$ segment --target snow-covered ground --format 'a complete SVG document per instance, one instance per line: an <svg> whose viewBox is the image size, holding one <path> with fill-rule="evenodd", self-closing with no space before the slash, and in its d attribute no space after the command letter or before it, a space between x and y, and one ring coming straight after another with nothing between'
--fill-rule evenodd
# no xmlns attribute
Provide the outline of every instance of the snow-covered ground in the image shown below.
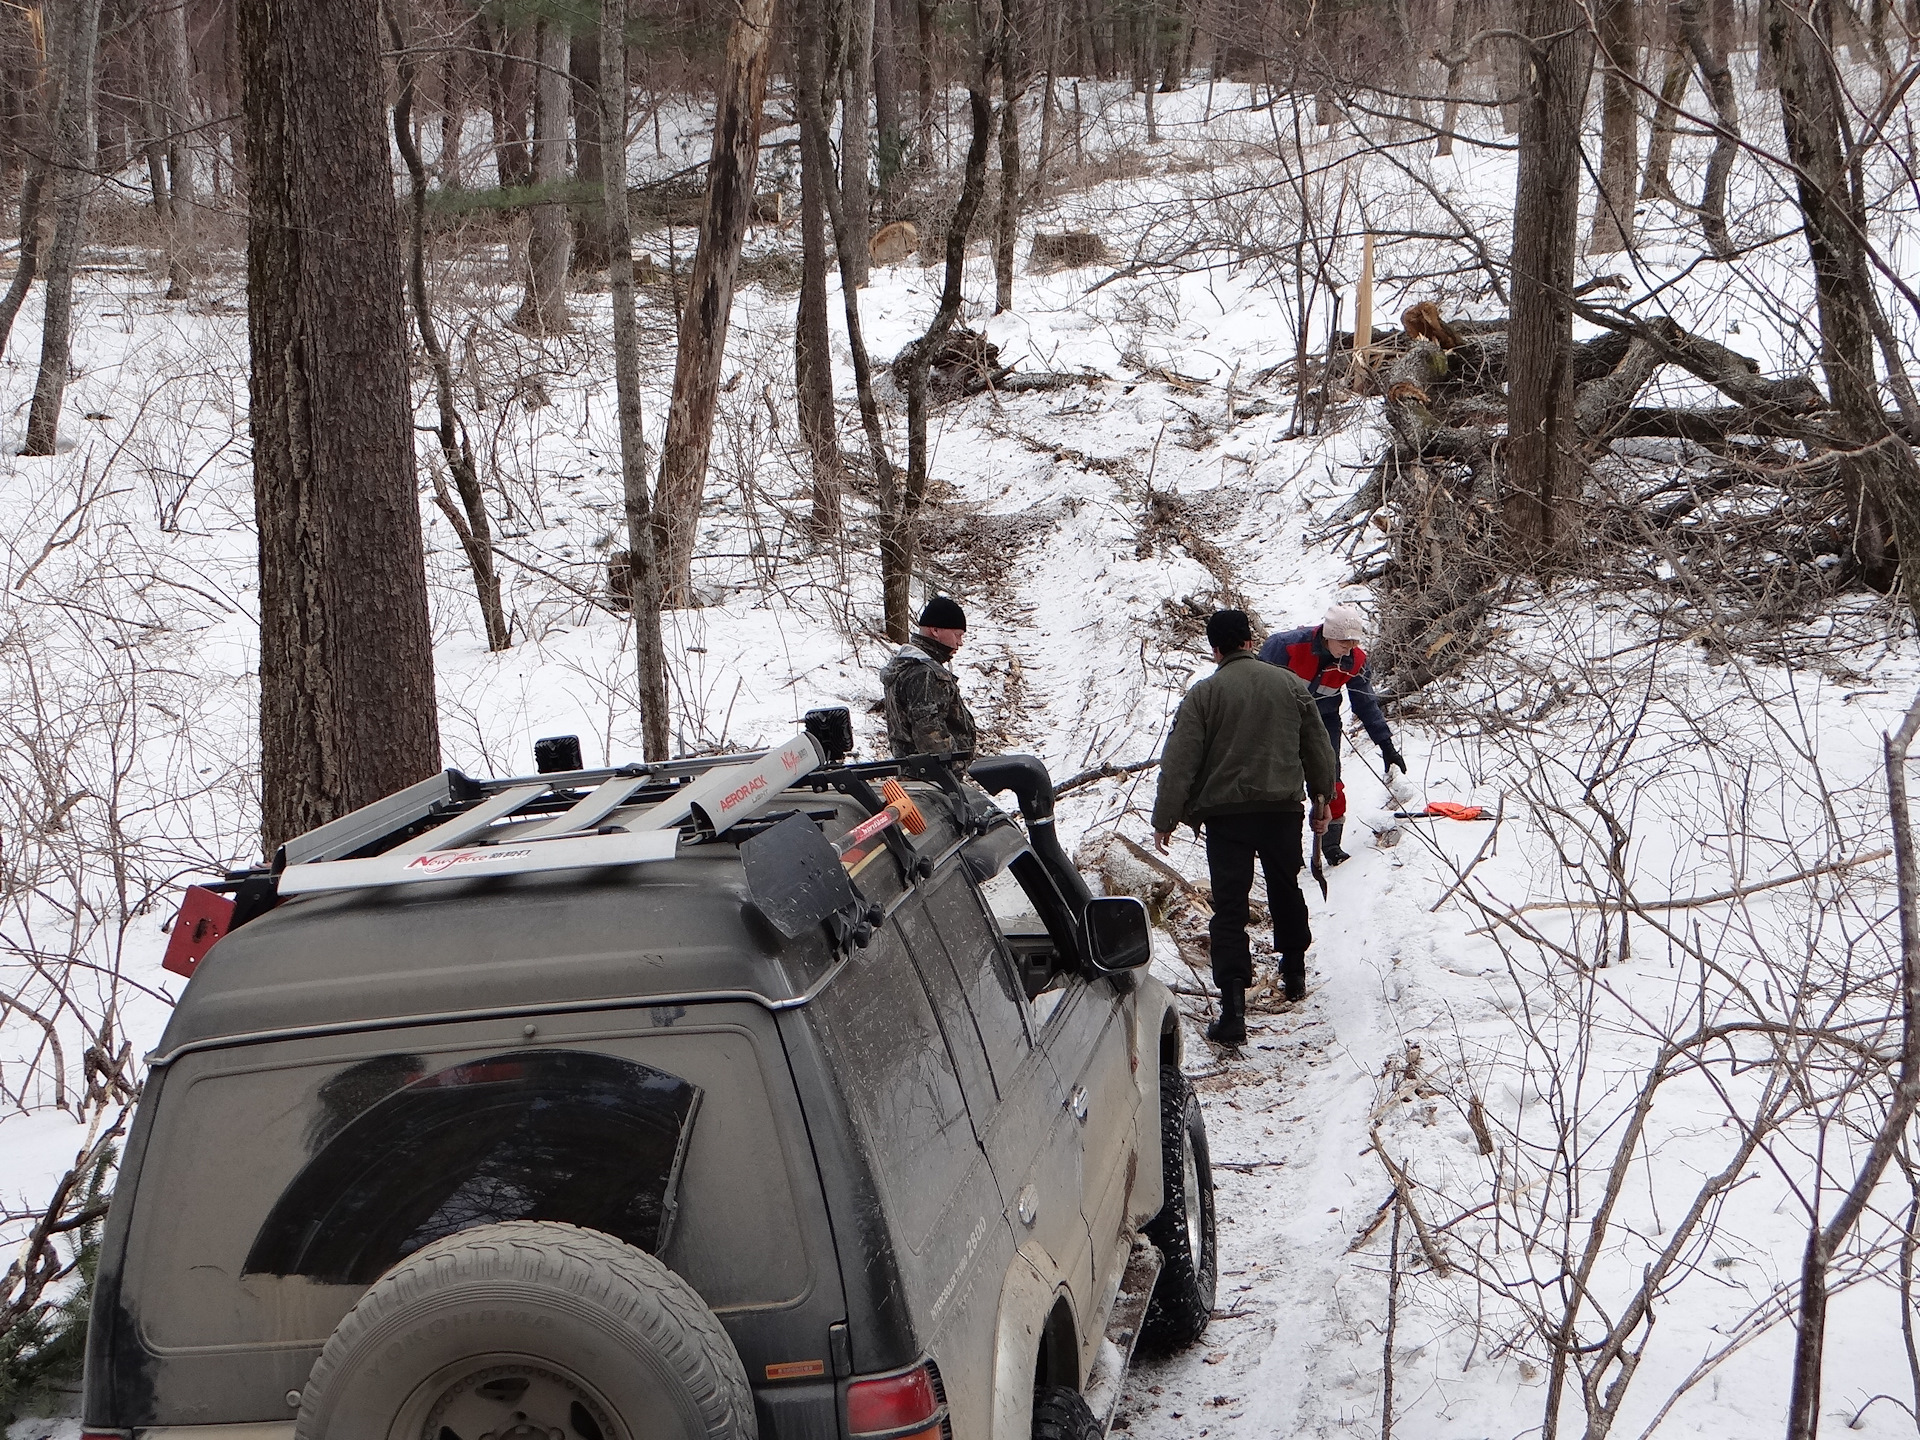
<svg viewBox="0 0 1920 1440"><path fill-rule="evenodd" d="M1347 750L1352 859L1316 897L1308 1002L1256 1014L1244 1055L1222 1057L1197 1038L1208 1004L1171 936L1155 962L1192 1007L1189 1061L1206 1102L1221 1212L1221 1314L1194 1352L1140 1363L1116 1426L1144 1438L1379 1434L1387 1379L1402 1440L1524 1435L1538 1430L1569 1294L1583 1302L1568 1334L1593 1345L1672 1249L1628 1352L1643 1346L1614 1434L1729 1436L1781 1426L1810 1180L1846 1184L1874 1107L1814 1031L1886 1048L1894 936L1880 744L1920 679L1920 657L1897 607L1850 601L1803 664L1763 666L1715 650L1710 615L1567 586L1515 593L1498 611L1499 643L1396 727L1422 797L1480 803L1497 822L1392 821L1372 745ZM1351 317L1362 230L1381 234L1376 324L1423 298L1465 315L1505 309L1467 244L1394 236L1470 233L1502 256L1512 153L1463 145L1446 161L1419 143L1361 161L1351 132L1315 132L1244 86L1201 86L1158 99L1158 143L1124 90L1084 88L1107 178L1061 195L1034 222L1103 233L1118 265L1019 277L1012 311L990 317L987 259L969 264L967 317L1024 370L1087 371L1088 384L1037 394L980 397L936 410L927 578L968 606L963 683L998 745L1041 754L1058 775L1154 755L1181 692L1209 668L1195 617L1241 594L1269 629L1310 621L1350 590L1352 536L1329 528L1380 442L1365 404L1336 404L1326 434L1291 437L1296 396L1285 376L1306 301L1309 345L1324 347L1333 295L1296 286L1295 257L1321 255ZM150 1044L179 983L157 966L179 881L249 856L254 842L254 555L246 440L245 301L230 256L223 287L182 306L147 276L84 276L61 455L0 458L0 702L7 812L0 988L53 1020L59 1061L30 1015L0 1022L0 1207L40 1202L112 1108L84 1104L83 1051ZM639 754L628 622L593 603L621 525L604 295L574 296L579 333L541 344L510 333L511 268L469 259L436 274L440 304L462 316L463 401L494 499L517 644L489 655L454 535L425 502L445 761L478 774L525 772L534 736L579 732L590 764ZM811 706L850 703L869 747L878 742L878 573L861 503L845 550L805 541L806 473L791 414L791 295L751 285L739 297L695 579L708 604L666 617L679 743L742 747L782 736ZM1811 363L1810 293L1782 191L1743 157L1735 238L1783 237L1728 267L1699 264L1697 236L1671 206L1648 210L1642 251L1582 268L1626 271L1635 294L1666 286L1675 317L1782 371ZM1835 1274L1824 1418L1839 1425L1877 1393L1911 1398L1888 1235L1912 1197L1895 1175ZM1062 803L1069 845L1146 836L1152 773L1087 786ZM889 357L925 324L939 277L915 264L876 272L862 311L875 357ZM36 294L0 367L7 436L23 431L37 345ZM658 440L673 358L668 294L648 295L648 437ZM1660 1091L1624 1160L1615 1159L1650 1068L1667 1054ZM1866 1411L1862 1434L1903 1434L1911 1422L1884 1401ZM1407 1177L1412 1212L1395 1218L1385 1157ZM1172 860L1204 883L1202 850L1183 837ZM904 409L887 395L889 439L904 449ZM80 1033L112 1009L114 1035Z"/></svg>

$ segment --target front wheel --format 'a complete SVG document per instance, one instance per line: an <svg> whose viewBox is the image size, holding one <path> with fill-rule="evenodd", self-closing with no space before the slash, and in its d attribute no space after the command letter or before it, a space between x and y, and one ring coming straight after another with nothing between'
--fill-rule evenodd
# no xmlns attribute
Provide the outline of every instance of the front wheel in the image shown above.
<svg viewBox="0 0 1920 1440"><path fill-rule="evenodd" d="M734 1346L698 1293L655 1258L602 1233L556 1223L510 1222L458 1232L401 1261L368 1291L333 1332L300 1395L294 1440L480 1440L484 1437L562 1437L566 1440L754 1440L757 1430L751 1391Z"/></svg>
<svg viewBox="0 0 1920 1440"><path fill-rule="evenodd" d="M1161 1131L1164 1198L1162 1210L1146 1228L1147 1237L1162 1251L1164 1262L1142 1325L1140 1342L1156 1350L1183 1347L1199 1339L1211 1317L1216 1299L1217 1263L1214 1191L1204 1121L1197 1096L1177 1066L1161 1067Z"/></svg>

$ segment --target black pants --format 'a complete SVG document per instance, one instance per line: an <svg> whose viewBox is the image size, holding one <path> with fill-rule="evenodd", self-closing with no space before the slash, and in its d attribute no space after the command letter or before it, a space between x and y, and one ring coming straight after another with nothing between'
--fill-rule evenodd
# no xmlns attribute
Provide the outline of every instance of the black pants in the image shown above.
<svg viewBox="0 0 1920 1440"><path fill-rule="evenodd" d="M1212 973L1217 986L1249 986L1253 976L1247 928L1250 919L1249 900L1256 856L1265 876L1274 927L1274 947L1278 953L1303 955L1312 942L1307 907L1298 879L1303 866L1303 805L1270 811L1214 817L1204 823L1214 913L1209 927Z"/></svg>

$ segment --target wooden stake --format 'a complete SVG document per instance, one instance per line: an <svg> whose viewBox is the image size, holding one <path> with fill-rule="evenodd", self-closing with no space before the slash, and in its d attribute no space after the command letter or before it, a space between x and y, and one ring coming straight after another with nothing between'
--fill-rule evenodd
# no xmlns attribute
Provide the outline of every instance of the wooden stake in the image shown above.
<svg viewBox="0 0 1920 1440"><path fill-rule="evenodd" d="M1373 306L1374 236L1369 232L1364 235L1361 278L1357 291L1352 370L1356 377L1366 368L1371 339Z"/></svg>

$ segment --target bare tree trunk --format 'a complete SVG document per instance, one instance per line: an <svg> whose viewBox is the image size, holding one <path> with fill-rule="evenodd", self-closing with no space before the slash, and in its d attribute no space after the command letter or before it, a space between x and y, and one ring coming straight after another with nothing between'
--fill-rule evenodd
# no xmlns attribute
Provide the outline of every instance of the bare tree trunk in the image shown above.
<svg viewBox="0 0 1920 1440"><path fill-rule="evenodd" d="M634 308L634 267L625 175L628 104L625 40L627 0L602 0L599 37L601 128L609 146L604 183L621 467L629 544L629 566L645 759L665 760L670 751L664 648L660 616L661 588L643 442L637 319Z"/></svg>
<svg viewBox="0 0 1920 1440"><path fill-rule="evenodd" d="M260 554L262 833L268 855L290 837L422 779L441 767L415 464L396 202L382 120L384 108L376 0L238 0L251 175L248 250L252 435Z"/></svg>
<svg viewBox="0 0 1920 1440"><path fill-rule="evenodd" d="M579 195L595 197L571 206L572 244L569 267L574 274L604 271L609 263L604 230L604 207L599 198L604 182L604 155L599 100L599 50L597 37L589 33L574 34L570 43L574 129L576 142L574 174Z"/></svg>
<svg viewBox="0 0 1920 1440"><path fill-rule="evenodd" d="M1060 60L1061 34L1065 5L1057 1L1043 11L1047 32L1045 72L1040 108L1040 125L1033 164L1028 169L1028 204L1037 206L1044 200L1046 183L1053 150L1054 113L1057 105L1056 73Z"/></svg>
<svg viewBox="0 0 1920 1440"><path fill-rule="evenodd" d="M1525 29L1534 50L1520 122L1511 283L1509 418L1503 520L1513 551L1520 560L1547 556L1562 540L1563 507L1571 493L1569 448L1574 438L1572 378L1567 359L1571 344L1571 302L1577 237L1581 110L1587 86L1590 52L1578 0L1527 0Z"/></svg>
<svg viewBox="0 0 1920 1440"><path fill-rule="evenodd" d="M839 534L844 462L839 448L832 382L827 292L826 207L821 188L826 180L815 158L825 150L824 139L810 133L827 114L822 99L820 46L806 38L824 29L826 22L822 0L802 0L796 20L796 108L802 133L801 204L802 275L795 332L795 371L800 429L809 453L813 495L808 529L821 539Z"/></svg>
<svg viewBox="0 0 1920 1440"><path fill-rule="evenodd" d="M1525 47L1511 39L1496 41L1493 46L1493 64L1503 132L1516 135L1522 126L1522 114L1530 88L1530 64ZM1493 0L1491 20L1498 26L1517 30L1525 28L1532 0Z"/></svg>
<svg viewBox="0 0 1920 1440"><path fill-rule="evenodd" d="M918 95L918 162L922 167L931 166L935 152L934 114L937 101L934 73L934 47L937 0L915 0L917 25Z"/></svg>
<svg viewBox="0 0 1920 1440"><path fill-rule="evenodd" d="M167 127L166 147L171 201L168 223L168 299L187 299L194 291L198 259L196 240L199 202L194 155L188 138L194 127L191 80L192 64L186 12L187 0L176 0L160 12L156 47L162 73Z"/></svg>
<svg viewBox="0 0 1920 1440"><path fill-rule="evenodd" d="M393 110L393 132L410 180L408 290L418 332L433 374L438 415L437 437L460 504L456 505L445 480L436 469L431 476L436 504L455 532L469 561L490 652L509 649L511 642L495 560L490 520L469 437L455 405L452 369L432 318L425 276L425 226L428 184L427 170L411 131L418 68L408 47L403 0L386 0L384 8L396 58L397 94Z"/></svg>
<svg viewBox="0 0 1920 1440"><path fill-rule="evenodd" d="M1012 308L1020 193L1021 158L1018 110L1021 88L1017 0L1002 0L1004 33L999 55L1002 96L999 133L1000 189L993 254L996 284L995 314ZM1148 108L1151 115L1152 91L1148 90Z"/></svg>
<svg viewBox="0 0 1920 1440"><path fill-rule="evenodd" d="M1446 87L1441 130L1436 147L1436 156L1451 156L1457 131L1462 81L1469 59L1466 48L1472 32L1470 27L1477 0L1454 0L1451 10L1446 55Z"/></svg>
<svg viewBox="0 0 1920 1440"><path fill-rule="evenodd" d="M1147 68L1145 39L1146 27L1141 4L1151 0L1141 0L1141 2L1124 6L1119 15L1124 28L1124 42L1131 81L1130 85L1131 93L1137 94L1146 88L1146 72Z"/></svg>
<svg viewBox="0 0 1920 1440"><path fill-rule="evenodd" d="M466 113L465 96L460 85L464 56L459 49L450 47L441 60L440 75L442 94L441 133L437 168L441 185L451 191L465 186L463 155L464 122Z"/></svg>
<svg viewBox="0 0 1920 1440"><path fill-rule="evenodd" d="M1739 148L1740 126L1736 94L1726 56L1706 22L1705 0L1674 0L1674 12L1679 29L1705 81L1717 121L1716 143L1708 161L1700 209L1703 234L1712 253L1720 259L1730 258L1735 251L1726 226L1727 187L1732 165Z"/></svg>
<svg viewBox="0 0 1920 1440"><path fill-rule="evenodd" d="M477 21L481 44L486 53L486 67L489 89L490 115L498 184L505 189L533 184L533 157L527 129L527 95L525 69L519 51L521 36L505 19L493 25L482 16Z"/></svg>
<svg viewBox="0 0 1920 1440"><path fill-rule="evenodd" d="M1821 362L1837 423L1853 443L1835 458L1851 504L1854 558L1866 582L1883 591L1904 577L1912 604L1920 595L1920 472L1907 445L1891 435L1880 403L1874 354L1877 307L1865 247L1867 220L1863 199L1850 187L1844 137L1846 101L1832 57L1832 13L1827 0L1765 0L1765 38L1774 55L1788 155L1796 167L1800 209L1814 275L1821 334Z"/></svg>
<svg viewBox="0 0 1920 1440"><path fill-rule="evenodd" d="M1176 93L1183 89L1189 66L1193 27L1184 5L1178 0L1173 0L1161 34L1164 51L1164 64L1159 88L1161 93Z"/></svg>
<svg viewBox="0 0 1920 1440"><path fill-rule="evenodd" d="M878 208L883 220L889 218L898 201L899 179L903 169L905 140L900 99L898 27L895 0L874 0L873 83L877 134Z"/></svg>
<svg viewBox="0 0 1920 1440"><path fill-rule="evenodd" d="M164 231L171 206L166 169L166 102L156 93L164 82L156 31L159 17L149 12L131 39L141 52L138 77L140 118L142 133L140 148L147 171L153 211L160 228Z"/></svg>
<svg viewBox="0 0 1920 1440"><path fill-rule="evenodd" d="M883 489L880 548L885 621L889 637L904 643L911 622L910 585L918 538L918 516L928 484L927 393L931 362L949 333L961 306L966 245L983 195L993 121L990 95L996 48L1006 43L1003 19L996 17L990 26L979 18L982 7L976 4L977 43L984 47L979 72L969 81L970 136L961 189L946 235L946 266L940 304L926 331L900 354L895 363L896 374L904 379L908 408L908 462L904 484Z"/></svg>
<svg viewBox="0 0 1920 1440"><path fill-rule="evenodd" d="M1157 69L1158 17L1157 8L1150 0L1136 12L1140 54L1137 62L1140 72L1147 143L1155 145L1159 141L1156 94L1157 90L1155 75Z"/></svg>
<svg viewBox="0 0 1920 1440"><path fill-rule="evenodd" d="M856 283L863 288L870 279L869 245L871 205L869 178L872 133L869 121L869 79L871 75L875 0L849 0L848 47L842 77L842 95L840 191L847 221Z"/></svg>
<svg viewBox="0 0 1920 1440"><path fill-rule="evenodd" d="M531 335L549 335L568 332L572 325L567 302L571 231L567 205L559 197L565 185L570 83L568 72L570 44L565 30L557 20L543 20L538 23L534 156L534 180L538 188L528 235L525 267L526 291L512 324Z"/></svg>
<svg viewBox="0 0 1920 1440"><path fill-rule="evenodd" d="M1652 126L1641 192L1642 199L1675 199L1670 177L1670 158L1677 125L1692 69L1685 46L1679 39L1676 25L1669 37L1670 42L1658 105Z"/></svg>
<svg viewBox="0 0 1920 1440"><path fill-rule="evenodd" d="M14 322L37 271L43 198L47 168L42 160L29 161L20 196L20 246L17 267L5 295L0 298L0 355L4 353Z"/></svg>
<svg viewBox="0 0 1920 1440"><path fill-rule="evenodd" d="M1638 150L1636 98L1638 70L1636 0L1603 0L1598 11L1598 37L1603 70L1602 162L1588 251L1592 255L1633 249Z"/></svg>
<svg viewBox="0 0 1920 1440"><path fill-rule="evenodd" d="M1887 39L1888 20L1892 9L1891 0L1870 0L1868 27L1868 40L1873 63L1881 81L1883 96L1891 91L1896 82L1895 67Z"/></svg>
<svg viewBox="0 0 1920 1440"><path fill-rule="evenodd" d="M245 194L250 170L249 159L248 127L243 117L244 103L240 79L246 68L246 60L241 42L237 3L222 5L223 26L222 104L218 113L230 117L224 127L230 153L228 172L228 194L239 197Z"/></svg>
<svg viewBox="0 0 1920 1440"><path fill-rule="evenodd" d="M709 170L707 200L680 329L672 398L662 453L656 520L664 604L690 605L692 552L709 455L720 374L739 257L747 226L757 169L762 112L771 56L773 0L744 0L730 29L725 70L719 92Z"/></svg>
<svg viewBox="0 0 1920 1440"><path fill-rule="evenodd" d="M1884 1118L1853 1181L1833 1215L1823 1227L1815 1213L1803 1259L1794 1369L1787 1430L1788 1440L1816 1440L1818 1426L1827 1302L1826 1270L1870 1203L1873 1191L1898 1148L1920 1101L1920 867L1914 848L1906 776L1910 748L1920 728L1920 700L1916 698L1897 733L1884 742L1898 886L1901 965L1901 1042L1896 1081ZM1793 84L1793 64L1780 47L1776 53L1783 94ZM1793 8L1780 0L1765 0L1770 26Z"/></svg>
<svg viewBox="0 0 1920 1440"><path fill-rule="evenodd" d="M54 230L45 268L44 309L41 358L22 454L43 456L55 453L57 433L71 359L72 281L82 242L87 195L94 185L95 143L95 74L101 0L73 0L61 10L60 36L55 51L57 95L52 131L52 152L54 163Z"/></svg>
<svg viewBox="0 0 1920 1440"><path fill-rule="evenodd" d="M801 129L801 143L813 173L822 178L818 193L826 208L838 262L844 313L855 380L857 401L874 476L882 496L895 484L896 469L887 451L860 314L858 287L854 284L845 211L834 183L828 139L831 123L824 107L827 31L825 24L799 28L796 69L802 79L795 87L796 102L806 113Z"/></svg>

